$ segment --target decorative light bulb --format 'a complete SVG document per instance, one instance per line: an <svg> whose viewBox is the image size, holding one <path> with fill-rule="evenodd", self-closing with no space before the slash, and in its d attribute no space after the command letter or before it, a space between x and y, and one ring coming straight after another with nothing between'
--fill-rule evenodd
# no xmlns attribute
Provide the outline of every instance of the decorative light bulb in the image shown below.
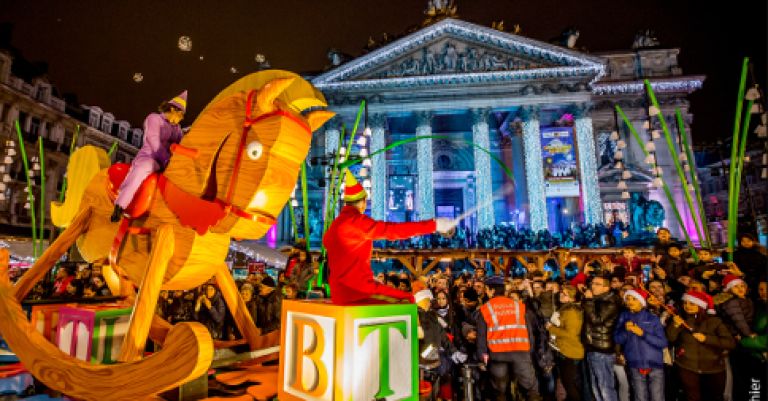
<svg viewBox="0 0 768 401"><path fill-rule="evenodd" d="M618 169L623 169L623 163L620 161L619 161L615 164L615 168Z"/></svg>
<svg viewBox="0 0 768 401"><path fill-rule="evenodd" d="M619 150L614 153L614 159L618 160L622 160L623 158L623 152Z"/></svg>
<svg viewBox="0 0 768 401"><path fill-rule="evenodd" d="M615 141L619 140L619 135L618 131L615 130L611 132L610 136L610 140Z"/></svg>
<svg viewBox="0 0 768 401"><path fill-rule="evenodd" d="M0 192L0 201L5 201L6 199L5 193Z"/></svg>
<svg viewBox="0 0 768 401"><path fill-rule="evenodd" d="M625 181L621 180L617 185L617 189L624 190L628 189L627 188L627 185Z"/></svg>
<svg viewBox="0 0 768 401"><path fill-rule="evenodd" d="M7 165L12 164L13 162L12 158L9 156L5 156L3 163Z"/></svg>
<svg viewBox="0 0 768 401"><path fill-rule="evenodd" d="M0 192L3 191L5 191L7 188L6 184L4 182L0 182Z"/></svg>
<svg viewBox="0 0 768 401"><path fill-rule="evenodd" d="M24 209L28 209L26 210L30 209L30 203L28 202L27 201L24 205Z"/></svg>
<svg viewBox="0 0 768 401"><path fill-rule="evenodd" d="M6 153L7 153L8 156L15 156L16 154L15 148L11 147L9 148L8 148Z"/></svg>
<svg viewBox="0 0 768 401"><path fill-rule="evenodd" d="M657 177L653 179L652 183L654 187L659 188L663 187L663 182L661 178Z"/></svg>
<svg viewBox="0 0 768 401"><path fill-rule="evenodd" d="M648 142L645 147L647 151L652 152L653 152L657 149L655 149L655 144L652 142Z"/></svg>
<svg viewBox="0 0 768 401"><path fill-rule="evenodd" d="M630 171L628 170L624 170L622 173L622 179L627 180L631 179L632 175Z"/></svg>
<svg viewBox="0 0 768 401"><path fill-rule="evenodd" d="M759 92L756 87L751 87L747 92L745 96L745 99L754 101L760 98L760 96Z"/></svg>
<svg viewBox="0 0 768 401"><path fill-rule="evenodd" d="M362 147L366 146L367 142L367 138L365 136L361 136L356 140L357 145Z"/></svg>
<svg viewBox="0 0 768 401"><path fill-rule="evenodd" d="M362 163L363 166L366 167L371 167L372 163L370 158L365 158Z"/></svg>
<svg viewBox="0 0 768 401"><path fill-rule="evenodd" d="M371 137L372 135L372 131L370 127L365 127L364 132L363 130L363 135L367 137Z"/></svg>
<svg viewBox="0 0 768 401"><path fill-rule="evenodd" d="M6 172L3 176L3 182L6 183L11 182L11 178L9 174L7 173Z"/></svg>
<svg viewBox="0 0 768 401"><path fill-rule="evenodd" d="M294 198L291 202L291 206L294 207L298 207L299 205L298 201L295 199Z"/></svg>
<svg viewBox="0 0 768 401"><path fill-rule="evenodd" d="M616 147L619 149L623 149L626 148L626 142L624 140L621 140L617 141Z"/></svg>
<svg viewBox="0 0 768 401"><path fill-rule="evenodd" d="M621 193L621 199L629 199L630 197L630 196L629 192L625 191Z"/></svg>
<svg viewBox="0 0 768 401"><path fill-rule="evenodd" d="M367 149L364 148L359 151L359 156L364 158L368 156L368 152Z"/></svg>
<svg viewBox="0 0 768 401"><path fill-rule="evenodd" d="M35 162L33 165L33 170L35 171L39 171L41 168L39 163Z"/></svg>
<svg viewBox="0 0 768 401"><path fill-rule="evenodd" d="M682 152L681 152L679 156L679 160L682 161L687 161L687 157L686 153Z"/></svg>
<svg viewBox="0 0 768 401"><path fill-rule="evenodd" d="M362 167L359 171L359 175L363 177L367 177L369 172L368 173L368 168Z"/></svg>
<svg viewBox="0 0 768 401"><path fill-rule="evenodd" d="M650 129L650 121L646 120L645 120L643 124L643 128L647 130Z"/></svg>
<svg viewBox="0 0 768 401"><path fill-rule="evenodd" d="M660 112L659 108L654 105L651 105L648 110L650 116L656 116L660 114Z"/></svg>
<svg viewBox="0 0 768 401"><path fill-rule="evenodd" d="M371 188L371 183L370 179L365 179L362 184L363 187L366 188Z"/></svg>
<svg viewBox="0 0 768 401"><path fill-rule="evenodd" d="M343 147L342 146L339 150L339 154L341 155L345 155L346 153L346 149Z"/></svg>

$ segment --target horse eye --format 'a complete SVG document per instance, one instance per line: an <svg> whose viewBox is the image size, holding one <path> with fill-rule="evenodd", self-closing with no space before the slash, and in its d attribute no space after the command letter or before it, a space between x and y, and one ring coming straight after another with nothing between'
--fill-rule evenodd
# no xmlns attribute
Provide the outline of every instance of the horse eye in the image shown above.
<svg viewBox="0 0 768 401"><path fill-rule="evenodd" d="M256 160L260 158L262 154L263 150L262 144L261 143L257 141L253 141L248 144L246 149L246 153L248 157L252 160Z"/></svg>

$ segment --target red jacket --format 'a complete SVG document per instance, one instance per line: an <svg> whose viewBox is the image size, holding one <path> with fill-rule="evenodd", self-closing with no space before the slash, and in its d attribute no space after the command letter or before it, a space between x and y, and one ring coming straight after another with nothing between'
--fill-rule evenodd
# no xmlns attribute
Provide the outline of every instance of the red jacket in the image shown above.
<svg viewBox="0 0 768 401"><path fill-rule="evenodd" d="M418 222L396 223L381 222L372 219L351 206L345 206L330 226L323 239L323 244L326 249L332 302L338 304L347 304L370 298L381 285L374 280L370 263L372 248L372 241L381 239L394 240L404 239L415 236L433 233L436 229L435 220L430 220Z"/></svg>

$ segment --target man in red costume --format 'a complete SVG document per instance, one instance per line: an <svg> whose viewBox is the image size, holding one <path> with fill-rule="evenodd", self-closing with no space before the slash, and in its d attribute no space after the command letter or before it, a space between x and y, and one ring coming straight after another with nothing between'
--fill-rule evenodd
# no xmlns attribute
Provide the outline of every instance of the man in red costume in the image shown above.
<svg viewBox="0 0 768 401"><path fill-rule="evenodd" d="M455 220L441 218L417 222L395 223L387 223L374 220L364 214L367 206L367 193L350 172L346 169L344 199L345 205L324 236L323 243L327 251L327 261L330 274L329 279L332 303L341 305L410 302L414 302L412 294L382 285L374 280L370 263L372 248L372 241L381 239L394 240L405 239L413 236L430 234L436 231L447 235L457 224Z"/></svg>

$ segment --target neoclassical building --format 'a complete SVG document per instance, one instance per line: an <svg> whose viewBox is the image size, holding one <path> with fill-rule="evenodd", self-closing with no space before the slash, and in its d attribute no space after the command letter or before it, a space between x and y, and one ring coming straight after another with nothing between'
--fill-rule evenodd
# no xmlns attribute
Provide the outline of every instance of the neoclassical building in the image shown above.
<svg viewBox="0 0 768 401"><path fill-rule="evenodd" d="M474 230L503 223L540 229L560 230L575 222L593 223L608 222L614 210L626 220L627 198L621 192L638 193L648 199L657 200L668 210L665 224L680 236L681 229L669 211L669 202L653 183L655 171L646 164L643 153L613 109L619 104L646 141L657 124L649 124L648 105L641 79L649 78L672 128L675 108L681 108L689 137L692 117L688 110L688 95L702 86L705 77L683 75L677 61L678 49L648 48L594 55L455 19L446 18L311 78L340 117L328 123L313 144L310 186L310 224L315 238L328 176L324 160L338 148L342 126L350 130L362 99L367 102L366 122L372 133L367 149L370 154L394 142L416 136L433 136L404 145L372 158L367 173L371 183L371 216L392 222L440 216L455 217L469 214L463 223ZM658 168L672 188L677 204L684 204L682 189L663 138L655 140ZM626 168L631 174L624 189L618 185ZM673 129L676 144L680 142L677 129ZM509 175L500 166L499 161L509 167ZM621 160L615 160L619 149Z"/></svg>

